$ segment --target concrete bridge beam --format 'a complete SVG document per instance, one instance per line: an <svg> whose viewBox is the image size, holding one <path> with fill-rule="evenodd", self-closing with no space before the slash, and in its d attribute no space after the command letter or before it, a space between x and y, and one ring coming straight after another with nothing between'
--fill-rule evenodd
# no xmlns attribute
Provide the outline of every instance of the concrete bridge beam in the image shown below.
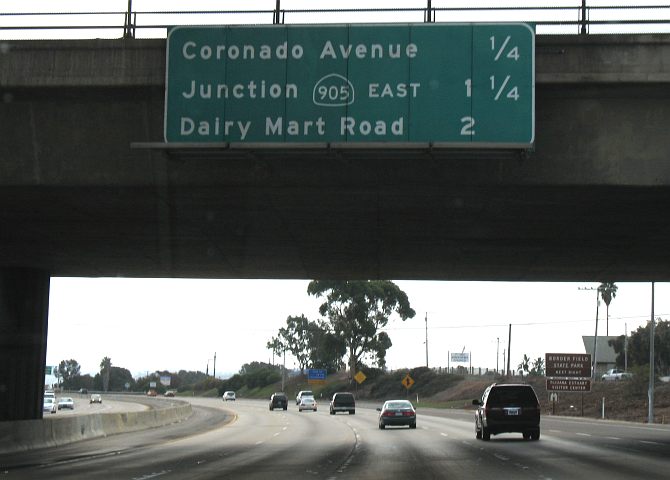
<svg viewBox="0 0 670 480"><path fill-rule="evenodd" d="M0 421L30 420L42 418L42 408L47 341L47 327L50 280L49 273L43 270L23 268L7 268L0 271Z"/></svg>

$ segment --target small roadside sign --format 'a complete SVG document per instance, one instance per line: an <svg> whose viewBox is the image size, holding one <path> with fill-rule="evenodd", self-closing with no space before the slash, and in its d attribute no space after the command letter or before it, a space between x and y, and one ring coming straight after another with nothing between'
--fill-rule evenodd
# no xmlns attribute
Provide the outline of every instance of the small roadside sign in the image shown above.
<svg viewBox="0 0 670 480"><path fill-rule="evenodd" d="M366 379L367 378L365 374L361 371L358 371L354 377L354 378L358 384L362 384Z"/></svg>
<svg viewBox="0 0 670 480"><path fill-rule="evenodd" d="M415 382L414 381L408 373L404 378L403 377L402 383L405 387L408 391Z"/></svg>

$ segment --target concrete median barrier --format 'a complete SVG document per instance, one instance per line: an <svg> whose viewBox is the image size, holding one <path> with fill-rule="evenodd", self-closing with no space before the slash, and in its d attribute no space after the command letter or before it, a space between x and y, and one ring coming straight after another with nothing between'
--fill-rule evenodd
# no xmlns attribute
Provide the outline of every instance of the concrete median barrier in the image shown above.
<svg viewBox="0 0 670 480"><path fill-rule="evenodd" d="M7 453L67 444L88 439L164 426L186 420L192 413L191 403L180 401L172 401L164 407L160 405L144 411L117 413L96 413L88 415L53 417L47 417L41 420L27 420L11 422L0 422L0 452Z"/></svg>

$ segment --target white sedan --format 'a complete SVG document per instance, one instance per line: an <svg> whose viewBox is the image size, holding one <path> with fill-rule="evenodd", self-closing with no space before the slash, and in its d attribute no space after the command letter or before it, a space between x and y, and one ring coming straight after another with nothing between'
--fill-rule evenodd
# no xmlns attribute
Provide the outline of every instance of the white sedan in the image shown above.
<svg viewBox="0 0 670 480"><path fill-rule="evenodd" d="M317 411L317 403L314 398L315 397L307 396L303 396L300 400L298 407L300 413L304 410L308 410Z"/></svg>
<svg viewBox="0 0 670 480"><path fill-rule="evenodd" d="M49 412L53 414L57 413L57 404L54 398L50 397L45 397L43 401L43 412Z"/></svg>
<svg viewBox="0 0 670 480"><path fill-rule="evenodd" d="M57 406L58 410L65 409L69 409L73 410L74 408L74 402L73 398L69 397L62 397L60 398L59 398Z"/></svg>

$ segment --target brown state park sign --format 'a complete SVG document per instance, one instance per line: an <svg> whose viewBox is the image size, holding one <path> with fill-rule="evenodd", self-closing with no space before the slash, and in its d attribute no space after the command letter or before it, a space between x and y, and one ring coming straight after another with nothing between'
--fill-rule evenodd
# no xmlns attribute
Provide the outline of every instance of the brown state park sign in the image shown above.
<svg viewBox="0 0 670 480"><path fill-rule="evenodd" d="M546 385L547 391L554 392L589 392L591 389L591 354L561 353L547 353L545 357L546 373Z"/></svg>
<svg viewBox="0 0 670 480"><path fill-rule="evenodd" d="M591 354L559 353L547 353L545 357L546 373L546 377L579 378L591 378Z"/></svg>

